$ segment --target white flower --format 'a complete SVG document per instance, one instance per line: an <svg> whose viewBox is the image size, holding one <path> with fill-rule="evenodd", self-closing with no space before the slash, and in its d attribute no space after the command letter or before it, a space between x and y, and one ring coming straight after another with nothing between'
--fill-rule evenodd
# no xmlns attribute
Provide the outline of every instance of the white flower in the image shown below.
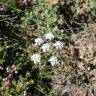
<svg viewBox="0 0 96 96"><path fill-rule="evenodd" d="M43 52L48 52L50 50L50 46L47 42L46 44L43 44L41 48Z"/></svg>
<svg viewBox="0 0 96 96"><path fill-rule="evenodd" d="M41 63L41 55L37 53L35 55L34 53L31 57L31 59L35 64L40 63Z"/></svg>
<svg viewBox="0 0 96 96"><path fill-rule="evenodd" d="M60 41L55 41L57 42L53 44L53 47L57 48L55 49L60 49L60 51L63 47L64 43Z"/></svg>
<svg viewBox="0 0 96 96"><path fill-rule="evenodd" d="M55 56L51 56L49 60L49 61L53 67L54 65L55 67L55 64L59 63L58 58Z"/></svg>
<svg viewBox="0 0 96 96"><path fill-rule="evenodd" d="M40 46L44 41L42 40L44 39L38 38L35 39L35 44Z"/></svg>
<svg viewBox="0 0 96 96"><path fill-rule="evenodd" d="M84 62L83 64L82 62L78 64L78 66L80 69L84 69Z"/></svg>
<svg viewBox="0 0 96 96"><path fill-rule="evenodd" d="M47 33L45 36L46 39L50 40L54 39L54 35L51 33Z"/></svg>

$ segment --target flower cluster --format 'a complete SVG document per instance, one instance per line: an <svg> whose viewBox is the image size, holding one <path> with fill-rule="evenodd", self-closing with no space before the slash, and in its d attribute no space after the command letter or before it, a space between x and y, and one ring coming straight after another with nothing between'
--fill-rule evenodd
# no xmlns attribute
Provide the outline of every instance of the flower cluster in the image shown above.
<svg viewBox="0 0 96 96"><path fill-rule="evenodd" d="M47 33L45 36L45 37L47 40L51 40L54 39L54 35L51 33Z"/></svg>
<svg viewBox="0 0 96 96"><path fill-rule="evenodd" d="M35 45L39 45L39 46L44 42L43 39L39 38L36 38L35 41Z"/></svg>
<svg viewBox="0 0 96 96"><path fill-rule="evenodd" d="M11 73L13 73L17 74L18 72L17 67L14 65L10 66L12 67L7 67L6 69L7 73L13 74Z"/></svg>
<svg viewBox="0 0 96 96"><path fill-rule="evenodd" d="M33 54L31 57L31 59L35 64L39 63L40 65L41 61L41 55L39 54ZM48 61L50 62L51 66L54 66L59 63L59 61L57 57L55 56L51 56L49 60Z"/></svg>
<svg viewBox="0 0 96 96"><path fill-rule="evenodd" d="M7 44L6 49L9 49L13 47L12 45L8 45Z"/></svg>
<svg viewBox="0 0 96 96"><path fill-rule="evenodd" d="M41 55L37 53L35 55L34 53L31 57L31 59L35 64L39 63L40 65L41 61Z"/></svg>
<svg viewBox="0 0 96 96"><path fill-rule="evenodd" d="M1 41L5 38L2 37L0 37L0 41Z"/></svg>
<svg viewBox="0 0 96 96"><path fill-rule="evenodd" d="M1 64L0 66L0 70L4 70L4 68Z"/></svg>
<svg viewBox="0 0 96 96"><path fill-rule="evenodd" d="M57 52L55 53L59 52L57 50L61 50L63 48L64 44L64 43L60 41L56 41L55 38L55 37L52 33L48 33L43 36L41 37L43 38L36 38L34 41L36 46L37 44L39 47L39 51L40 52L35 54L34 53L31 57L31 59L35 64L40 63L41 63L41 57L43 61L43 56L42 57L39 53L42 53L44 53L41 55L44 55L45 57L46 53L47 53L51 55L50 59L49 57L47 61L50 62L51 66L55 66L56 64L60 63L57 57L57 56L52 55L52 53ZM54 42L55 39L55 44ZM56 49L56 52L55 50Z"/></svg>
<svg viewBox="0 0 96 96"><path fill-rule="evenodd" d="M60 49L60 51L63 47L64 43L59 41L55 41L57 42L53 44L53 47L57 48L55 49Z"/></svg>
<svg viewBox="0 0 96 96"><path fill-rule="evenodd" d="M5 86L11 86L12 82L11 78L7 77L3 79L3 81Z"/></svg>
<svg viewBox="0 0 96 96"><path fill-rule="evenodd" d="M43 37L43 39L41 38L37 38L34 40L35 44L36 45L41 46L42 51L44 52L48 52L51 48L53 45L53 49L55 46L56 49L60 49L61 51L62 47L63 49L64 43L60 41L55 41L57 42L53 43L50 41L52 40L56 37L51 33L46 33L48 34L44 34L46 35L44 36L47 41L47 43L43 43L45 42ZM52 44L52 46L48 43L51 42ZM48 42L48 40L49 40L49 41Z"/></svg>
<svg viewBox="0 0 96 96"><path fill-rule="evenodd" d="M49 60L49 61L53 67L54 66L56 66L54 65L59 63L59 62L57 57L55 56L51 56Z"/></svg>
<svg viewBox="0 0 96 96"><path fill-rule="evenodd" d="M31 4L31 0L20 0L20 3L21 5L26 7Z"/></svg>
<svg viewBox="0 0 96 96"><path fill-rule="evenodd" d="M6 6L4 5L0 5L0 12L6 12L7 10Z"/></svg>
<svg viewBox="0 0 96 96"><path fill-rule="evenodd" d="M48 52L50 50L50 46L47 42L45 45L44 43L41 47L42 51L44 52Z"/></svg>

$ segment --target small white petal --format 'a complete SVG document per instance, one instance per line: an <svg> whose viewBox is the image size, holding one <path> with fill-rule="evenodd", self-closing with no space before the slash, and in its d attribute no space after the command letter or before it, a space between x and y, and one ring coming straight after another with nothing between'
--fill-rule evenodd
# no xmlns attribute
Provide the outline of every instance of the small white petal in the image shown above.
<svg viewBox="0 0 96 96"><path fill-rule="evenodd" d="M62 47L63 49L64 43L60 41L55 41L57 42L53 44L53 47L57 48L55 49L60 49L61 51Z"/></svg>
<svg viewBox="0 0 96 96"><path fill-rule="evenodd" d="M47 40L51 40L54 39L54 35L51 33L47 33L45 36L45 37Z"/></svg>
<svg viewBox="0 0 96 96"><path fill-rule="evenodd" d="M35 64L40 63L41 63L41 55L39 54L33 54L31 57L31 59Z"/></svg>
<svg viewBox="0 0 96 96"><path fill-rule="evenodd" d="M41 48L43 52L48 52L50 50L50 46L47 42L46 44L43 44Z"/></svg>
<svg viewBox="0 0 96 96"><path fill-rule="evenodd" d="M44 39L38 38L35 39L35 44L40 46L44 41L42 40Z"/></svg>
<svg viewBox="0 0 96 96"><path fill-rule="evenodd" d="M51 56L49 60L49 62L50 62L52 66L54 66L59 63L58 58L55 56Z"/></svg>
<svg viewBox="0 0 96 96"><path fill-rule="evenodd" d="M84 69L84 62L83 64L82 62L78 64L78 66L80 69Z"/></svg>

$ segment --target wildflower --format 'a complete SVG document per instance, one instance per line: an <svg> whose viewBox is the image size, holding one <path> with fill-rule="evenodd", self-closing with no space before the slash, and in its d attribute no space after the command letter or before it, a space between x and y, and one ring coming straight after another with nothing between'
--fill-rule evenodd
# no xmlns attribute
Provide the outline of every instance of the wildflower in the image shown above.
<svg viewBox="0 0 96 96"><path fill-rule="evenodd" d="M4 40L3 39L3 37L0 37L0 41Z"/></svg>
<svg viewBox="0 0 96 96"><path fill-rule="evenodd" d="M0 70L4 70L3 66L0 66Z"/></svg>
<svg viewBox="0 0 96 96"><path fill-rule="evenodd" d="M36 4L36 1L38 0L32 0L33 3Z"/></svg>
<svg viewBox="0 0 96 96"><path fill-rule="evenodd" d="M31 4L31 0L21 0L20 3L21 5L26 7Z"/></svg>
<svg viewBox="0 0 96 96"><path fill-rule="evenodd" d="M12 64L11 69L16 75L18 72L17 67L14 65L13 66Z"/></svg>
<svg viewBox="0 0 96 96"><path fill-rule="evenodd" d="M12 65L11 67L13 71L16 71L17 69L15 65Z"/></svg>
<svg viewBox="0 0 96 96"><path fill-rule="evenodd" d="M8 49L12 48L12 45L8 45L7 44L6 49Z"/></svg>
<svg viewBox="0 0 96 96"><path fill-rule="evenodd" d="M50 50L50 46L47 42L46 44L43 44L43 46L41 46L42 51L45 52L49 51Z"/></svg>
<svg viewBox="0 0 96 96"><path fill-rule="evenodd" d="M27 92L25 90L23 96L27 96Z"/></svg>
<svg viewBox="0 0 96 96"><path fill-rule="evenodd" d="M58 58L55 56L51 56L49 60L49 61L53 67L54 65L55 67L55 64L59 63Z"/></svg>
<svg viewBox="0 0 96 96"><path fill-rule="evenodd" d="M60 51L63 47L64 43L60 41L55 41L57 42L53 44L53 47L57 48L55 49L60 49Z"/></svg>
<svg viewBox="0 0 96 96"><path fill-rule="evenodd" d="M39 46L44 42L43 39L39 38L35 39L35 45L39 45Z"/></svg>
<svg viewBox="0 0 96 96"><path fill-rule="evenodd" d="M46 39L50 40L54 39L54 35L51 33L47 33L45 36Z"/></svg>
<svg viewBox="0 0 96 96"><path fill-rule="evenodd" d="M10 66L12 67L7 67L6 69L7 73L13 73L13 71L16 75L18 72L18 71L15 65Z"/></svg>
<svg viewBox="0 0 96 96"><path fill-rule="evenodd" d="M78 64L78 67L83 70L84 68L84 62L83 64L82 62Z"/></svg>
<svg viewBox="0 0 96 96"><path fill-rule="evenodd" d="M19 74L18 73L17 69L16 71L14 71L15 74Z"/></svg>
<svg viewBox="0 0 96 96"><path fill-rule="evenodd" d="M10 68L8 66L6 69L7 73L11 72L10 71Z"/></svg>
<svg viewBox="0 0 96 96"><path fill-rule="evenodd" d="M38 54L34 54L31 56L31 60L36 64L37 63L41 63L41 55L37 53Z"/></svg>
<svg viewBox="0 0 96 96"><path fill-rule="evenodd" d="M5 86L11 86L12 82L11 78L7 77L3 79L3 81Z"/></svg>
<svg viewBox="0 0 96 96"><path fill-rule="evenodd" d="M5 5L0 5L0 12L6 12L7 9Z"/></svg>
<svg viewBox="0 0 96 96"><path fill-rule="evenodd" d="M19 85L20 88L23 88L24 84L20 82Z"/></svg>

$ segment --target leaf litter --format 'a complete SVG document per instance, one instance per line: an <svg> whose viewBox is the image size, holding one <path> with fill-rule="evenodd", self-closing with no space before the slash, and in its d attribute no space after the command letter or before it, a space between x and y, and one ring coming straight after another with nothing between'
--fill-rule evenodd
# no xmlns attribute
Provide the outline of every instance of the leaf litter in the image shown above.
<svg viewBox="0 0 96 96"><path fill-rule="evenodd" d="M83 32L75 34L70 35L72 36L65 37L66 42L67 41L64 47L64 48L61 53L63 55L63 59L67 61L67 71L65 71L66 69L64 66L56 67L58 68L53 68L52 71L54 72L54 76L53 76L51 84L53 92L58 92L59 95L57 96L96 96L96 33L91 31L87 32Z"/></svg>

